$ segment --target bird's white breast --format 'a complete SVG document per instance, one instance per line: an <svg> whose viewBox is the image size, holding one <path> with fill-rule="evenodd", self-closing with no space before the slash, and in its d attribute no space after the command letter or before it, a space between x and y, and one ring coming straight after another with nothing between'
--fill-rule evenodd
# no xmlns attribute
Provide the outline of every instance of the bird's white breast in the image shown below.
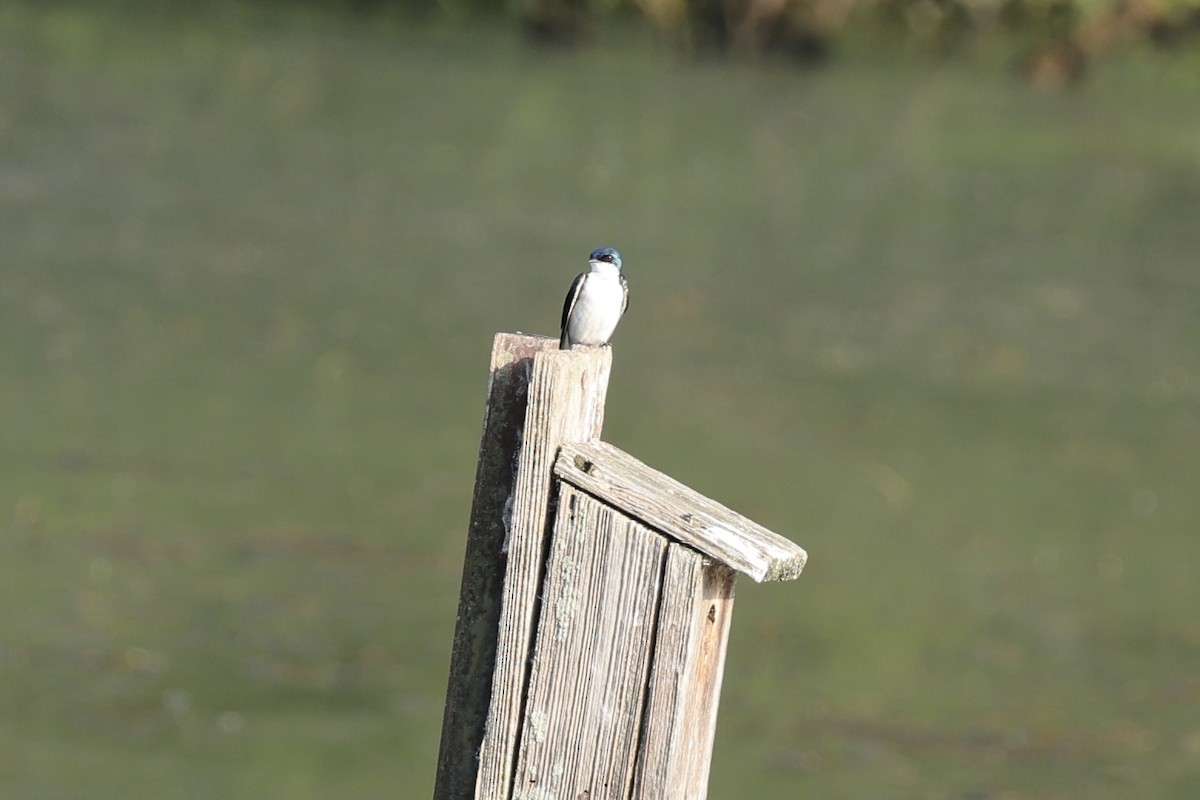
<svg viewBox="0 0 1200 800"><path fill-rule="evenodd" d="M568 331L571 342L587 345L599 345L608 342L613 333L622 314L624 303L624 290L621 284L619 269L604 263L599 269L595 266L586 276L568 321Z"/></svg>

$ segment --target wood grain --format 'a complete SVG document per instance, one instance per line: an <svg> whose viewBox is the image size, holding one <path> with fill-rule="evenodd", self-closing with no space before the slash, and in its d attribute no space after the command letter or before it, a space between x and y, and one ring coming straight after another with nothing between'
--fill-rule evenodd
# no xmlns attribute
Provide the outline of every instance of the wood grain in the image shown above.
<svg viewBox="0 0 1200 800"><path fill-rule="evenodd" d="M807 559L805 551L796 544L683 485L672 478L651 468L614 446L601 442L581 440L563 445L555 464L555 472L563 479L682 543L759 581L791 580L799 576Z"/></svg>
<svg viewBox="0 0 1200 800"><path fill-rule="evenodd" d="M633 798L640 800L702 800L706 796L723 670L734 597L735 572L727 566L713 562L688 547L673 542L668 549L652 668Z"/></svg>
<svg viewBox="0 0 1200 800"><path fill-rule="evenodd" d="M629 795L637 753L667 542L665 538L564 483L559 502L554 542L546 576L544 597L514 784L513 800L586 797L592 800L626 800Z"/></svg>
<svg viewBox="0 0 1200 800"><path fill-rule="evenodd" d="M505 550L507 556L487 725L480 748L475 796L476 800L508 800L512 784L519 730L525 698L534 622L538 608L538 597L547 550L547 520L552 501L553 463L560 446L566 442L595 440L601 433L611 360L611 348L578 347L568 351L546 349L535 353L529 384L525 420L518 455Z"/></svg>
<svg viewBox="0 0 1200 800"><path fill-rule="evenodd" d="M484 733L491 694L504 571L505 507L514 490L515 476L513 466L525 422L527 390L535 353L557 347L557 340L503 333L495 335L490 361L488 386L476 479L468 530L434 793L435 800L467 800L474 796L478 753Z"/></svg>

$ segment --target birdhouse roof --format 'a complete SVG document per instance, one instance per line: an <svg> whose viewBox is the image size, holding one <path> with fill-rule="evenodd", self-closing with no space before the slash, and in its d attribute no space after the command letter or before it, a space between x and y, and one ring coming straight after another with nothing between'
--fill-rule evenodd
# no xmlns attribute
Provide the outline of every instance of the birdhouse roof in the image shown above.
<svg viewBox="0 0 1200 800"><path fill-rule="evenodd" d="M641 462L618 448L600 441L566 444L561 449L553 469L558 477L656 530L760 582L790 580L799 576L807 559L806 552L799 546Z"/></svg>

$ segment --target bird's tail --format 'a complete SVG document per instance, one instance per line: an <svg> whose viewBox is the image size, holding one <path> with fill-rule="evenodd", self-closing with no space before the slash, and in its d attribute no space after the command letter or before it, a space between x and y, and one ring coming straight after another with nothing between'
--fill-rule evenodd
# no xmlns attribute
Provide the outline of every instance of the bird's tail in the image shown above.
<svg viewBox="0 0 1200 800"><path fill-rule="evenodd" d="M564 325L560 339L560 350L567 350L571 349L570 339L567 327Z"/></svg>

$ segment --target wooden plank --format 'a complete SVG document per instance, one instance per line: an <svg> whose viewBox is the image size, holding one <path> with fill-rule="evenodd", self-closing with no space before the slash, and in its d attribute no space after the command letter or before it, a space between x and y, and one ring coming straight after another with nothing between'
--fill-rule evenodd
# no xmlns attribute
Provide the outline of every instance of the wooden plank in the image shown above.
<svg viewBox="0 0 1200 800"><path fill-rule="evenodd" d="M502 333L495 335L491 356L487 397L471 514L469 523L434 795L435 800L465 800L474 796L478 752L482 742L491 693L504 570L505 509L515 485L514 462L526 413L527 390L535 353L557 347L558 340Z"/></svg>
<svg viewBox="0 0 1200 800"><path fill-rule="evenodd" d="M649 694L643 726L643 736L632 797L636 800L702 800L706 796L718 705L734 597L735 572L725 565L711 561L688 547L673 542L668 550L658 622L653 669L649 679Z"/></svg>
<svg viewBox="0 0 1200 800"><path fill-rule="evenodd" d="M625 513L716 560L726 564L758 581L790 580L799 576L808 557L801 547L653 469L615 447L599 441L581 442L564 445L555 464L555 472L564 480L611 504Z"/></svg>
<svg viewBox="0 0 1200 800"><path fill-rule="evenodd" d="M632 782L668 539L563 483L548 570L514 784L513 800L586 797L590 800L627 800Z"/></svg>
<svg viewBox="0 0 1200 800"><path fill-rule="evenodd" d="M592 440L600 435L611 362L610 347L542 350L534 356L521 443L519 449L506 545L507 557L488 720L479 753L475 798L479 800L509 800L532 643L532 634L547 549L547 522L553 481L552 464L563 442Z"/></svg>

